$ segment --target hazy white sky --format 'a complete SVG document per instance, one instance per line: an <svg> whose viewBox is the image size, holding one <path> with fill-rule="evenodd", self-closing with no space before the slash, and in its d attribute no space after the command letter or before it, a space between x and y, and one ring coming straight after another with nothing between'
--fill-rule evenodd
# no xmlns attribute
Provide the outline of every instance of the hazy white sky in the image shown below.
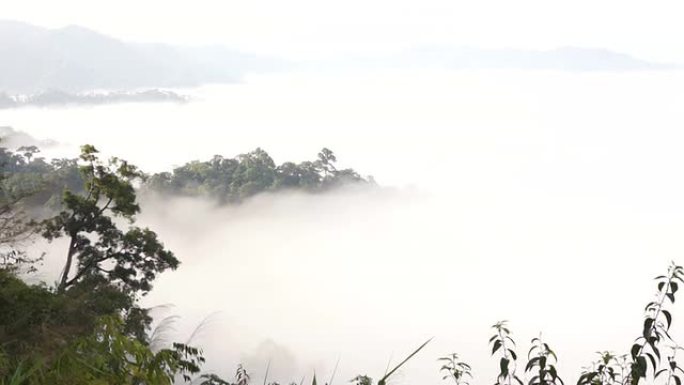
<svg viewBox="0 0 684 385"><path fill-rule="evenodd" d="M624 0L583 0L563 1L541 0L480 0L476 1L436 0L357 0L335 1L307 0L254 0L248 1L214 0L181 1L175 0L127 0L111 1L75 0L54 1L46 0L3 0L0 6L0 17L24 21L51 27L77 24L125 39L182 43L222 43L250 51L271 53L289 57L303 57L394 49L419 44L450 44L488 47L549 48L568 45L607 48L632 54L646 59L666 61L684 61L684 46L679 43L684 33L684 25L681 21L684 3L677 0L632 1Z"/></svg>

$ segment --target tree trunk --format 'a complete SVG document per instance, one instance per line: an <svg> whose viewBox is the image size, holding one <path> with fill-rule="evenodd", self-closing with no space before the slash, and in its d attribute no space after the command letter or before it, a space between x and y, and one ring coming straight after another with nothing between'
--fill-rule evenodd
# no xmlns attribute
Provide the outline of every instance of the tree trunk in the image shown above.
<svg viewBox="0 0 684 385"><path fill-rule="evenodd" d="M71 267L73 263L73 258L76 252L76 240L75 236L71 236L71 238L67 256L67 260L62 274L58 288L58 292L62 294L66 288Z"/></svg>

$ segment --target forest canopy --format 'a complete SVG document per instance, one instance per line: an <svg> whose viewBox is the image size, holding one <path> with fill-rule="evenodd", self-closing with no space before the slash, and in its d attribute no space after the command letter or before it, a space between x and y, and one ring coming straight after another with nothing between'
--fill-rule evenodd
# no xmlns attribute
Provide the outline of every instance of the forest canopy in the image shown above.
<svg viewBox="0 0 684 385"><path fill-rule="evenodd" d="M217 155L208 161L196 161L190 162L169 172L154 174L147 181L145 186L154 191L171 194L191 196L209 196L224 202L237 202L262 192L290 189L297 189L309 192L319 192L347 184L361 183L365 184L373 183L372 177L363 178L354 169L336 169L337 158L331 150L324 148L318 153L316 160L297 163L287 162L277 165L265 150L257 149L230 159Z"/></svg>
<svg viewBox="0 0 684 385"><path fill-rule="evenodd" d="M177 269L181 262L164 245L153 230L134 226L139 209L134 182L143 176L136 167L121 159L102 160L94 146L85 145L78 160L48 162L35 156L37 148L23 148L18 154L3 149L0 205L0 384L145 384L170 385L180 378L187 380L198 374L204 359L200 350L187 344L175 343L155 347L149 310L139 305L140 297L152 289L152 283L161 272ZM57 283L29 284L23 281L23 273L37 261L27 257L19 239L38 235L49 241L61 238L68 240L66 258ZM42 213L45 219L32 218L25 210L39 201L48 202L59 198L53 214L48 210ZM61 199L54 195L58 188L62 190Z"/></svg>
<svg viewBox="0 0 684 385"><path fill-rule="evenodd" d="M200 373L204 358L201 350L186 343L157 342L148 310L139 304L139 299L153 289L153 283L162 272L179 268L181 262L152 229L137 227L135 221L140 209L136 195L142 190L171 195L208 197L224 204L236 204L259 193L290 189L316 193L347 184L371 184L372 178L365 179L352 169L337 169L335 153L324 148L313 161L277 165L262 148L233 158L217 156L208 161L192 161L170 172L148 175L121 158L102 159L94 146L84 145L78 158L48 160L40 156L40 148L26 145L15 150L0 147L0 384L134 384L169 385L183 380L206 385L229 383L212 373ZM22 279L42 258L28 258L23 240L38 237L51 241L62 238L68 241L65 252L48 257L63 258L63 268L55 283L29 284Z"/></svg>
<svg viewBox="0 0 684 385"><path fill-rule="evenodd" d="M192 161L170 171L150 175L142 174L138 184L141 190L150 191L167 195L207 197L223 203L237 203L260 193L290 189L312 193L323 192L339 186L353 184L374 185L373 177L364 178L353 169L340 169L336 167L337 158L331 150L324 148L318 153L315 160L297 163L287 162L277 165L268 153L260 148L231 158L218 155L207 161ZM69 158L48 160L40 156L40 149L35 146L24 146L14 151L0 147L0 161L4 177L2 181L2 194L7 198L14 196L24 196L24 201L30 206L42 206L55 208L60 205L63 189L82 192L84 182L78 168L78 160Z"/></svg>

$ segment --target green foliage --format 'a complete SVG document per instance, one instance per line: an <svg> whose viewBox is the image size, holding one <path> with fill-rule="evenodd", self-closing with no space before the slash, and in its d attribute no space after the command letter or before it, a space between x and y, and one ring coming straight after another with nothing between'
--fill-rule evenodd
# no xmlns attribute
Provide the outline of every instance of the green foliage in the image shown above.
<svg viewBox="0 0 684 385"><path fill-rule="evenodd" d="M198 372L204 360L199 349L181 344L174 344L169 348L153 352L145 341L130 337L128 326L115 312L120 305L112 304L106 299L107 293L96 292L86 296L73 290L63 294L52 291L43 286L29 286L6 270L0 270L0 308L8 310L0 313L0 377L5 383L40 384L52 383L87 384L171 384L174 378L179 375L189 381L190 375ZM126 300L120 295L118 300Z"/></svg>
<svg viewBox="0 0 684 385"><path fill-rule="evenodd" d="M50 208L54 209L59 207L63 190L68 189L75 192L81 192L83 183L79 173L76 159L55 159L48 162L44 158L35 156L40 152L35 146L20 148L16 153L0 147L0 168L2 175L0 199L7 202L20 202L26 208Z"/></svg>
<svg viewBox="0 0 684 385"><path fill-rule="evenodd" d="M168 194L194 196L209 196L224 202L238 202L259 193L287 189L300 189L313 192L324 190L347 183L368 183L357 173L351 169L338 170L335 166L337 160L333 152L325 147L318 155L318 160L298 163L286 162L278 166L264 150L258 148L254 151L231 158L226 158L217 155L207 162L193 161L171 171L152 175L145 186L154 191Z"/></svg>
<svg viewBox="0 0 684 385"><path fill-rule="evenodd" d="M682 375L684 375L684 369L677 363L676 358L676 354L677 350L682 349L681 347L672 347L672 354L667 357L668 359L667 367L656 372L655 377L656 379L662 374L667 373L667 383L668 385L672 384L681 385L682 381Z"/></svg>
<svg viewBox="0 0 684 385"><path fill-rule="evenodd" d="M4 163L0 163L0 245L4 246L0 252L0 268L9 268L16 269L23 265L29 265L35 261L27 258L25 252L19 249L21 242L29 238L33 233L35 229L32 222L28 218L20 203L30 195L30 191L13 191L7 180L12 174L6 173L6 158ZM0 158L5 154L0 148Z"/></svg>
<svg viewBox="0 0 684 385"><path fill-rule="evenodd" d="M597 352L599 358L589 367L584 369L578 380L577 385L635 385L648 378L654 383L661 383L665 385L681 385L684 378L684 368L680 367L676 359L677 352L681 349L670 333L673 317L669 306L673 304L680 284L684 284L684 267L671 263L666 275L656 277L657 287L655 299L647 304L641 335L633 344L630 353L618 356L609 351ZM562 381L555 366L557 359L555 352L540 338L534 338L528 354L525 369L529 385L563 385ZM511 337L505 320L492 325L496 332L489 340L492 350L492 356L499 352L499 365L500 371L495 385L510 385L513 380L522 385L522 380L515 375L517 356L514 349L515 343ZM440 369L452 375L444 376L461 379L469 368L466 364L457 361L457 355L441 358L448 363Z"/></svg>
<svg viewBox="0 0 684 385"><path fill-rule="evenodd" d="M179 263L173 254L164 248L153 231L136 227L131 227L124 231L115 224L114 217L122 217L132 222L140 209L137 203L133 183L143 177L137 168L117 158L111 158L107 164L97 158L97 150L91 146L83 146L80 158L83 163L80 168L84 184L84 195L77 194L68 190L64 192L63 209L59 214L43 222L43 236L49 240L65 236L70 239L66 262L57 289L62 293L75 284L86 281L90 283L104 282L121 287L124 292L145 294L152 288L151 284L157 274L167 269L175 269ZM73 267L77 268L74 274L70 274Z"/></svg>
<svg viewBox="0 0 684 385"><path fill-rule="evenodd" d="M52 383L91 384L97 383L106 384L131 384L170 385L178 375L188 382L191 375L199 372L199 367L204 361L200 351L196 348L174 343L172 348L153 352L145 343L127 336L123 322L115 317L104 317L92 334L78 339L63 352L53 365L46 370L45 376Z"/></svg>
<svg viewBox="0 0 684 385"><path fill-rule="evenodd" d="M649 367L655 375L661 360L661 353L662 345L676 346L669 333L672 322L672 315L667 305L675 302L675 294L678 290L680 284L684 283L684 267L672 263L668 269L667 275L656 277L657 285L656 299L645 306L645 318L642 330L641 336L636 339L631 349L631 357L632 361L630 372L632 385L638 385L639 381L647 376ZM680 376L675 375L673 380L679 384L681 380Z"/></svg>
<svg viewBox="0 0 684 385"><path fill-rule="evenodd" d="M235 381L236 381L234 385L248 385L250 378L249 374L248 374L246 369L241 365L243 364L239 364L235 374Z"/></svg>
<svg viewBox="0 0 684 385"><path fill-rule="evenodd" d="M12 358L20 361L35 353L49 359L54 351L58 350L65 346L66 341L88 333L93 326L95 317L88 303L80 304L80 296L60 296L43 286L30 286L17 278L10 270L0 270L0 309L4 309L0 314L0 343L3 353Z"/></svg>
<svg viewBox="0 0 684 385"><path fill-rule="evenodd" d="M521 379L516 375L517 363L517 355L514 349L516 344L510 335L510 331L507 326L507 321L500 321L491 327L497 332L489 340L492 347L492 356L498 352L500 353L500 361L499 365L500 369L500 373L497 377L495 385L512 385L512 381L516 381L519 385L523 385Z"/></svg>
<svg viewBox="0 0 684 385"><path fill-rule="evenodd" d="M28 285L17 277L15 265L3 263L0 268L0 384L73 384L170 385L180 378L186 381L199 372L204 359L200 350L188 345L175 343L166 348L152 350L148 341L147 331L151 320L146 310L137 306L139 295L147 293L158 273L178 267L178 261L170 251L166 250L151 230L132 226L122 230L114 219L123 218L132 224L139 209L133 184L142 178L142 173L125 161L113 157L106 163L99 160L96 148L84 145L79 163L68 163L68 167L77 165L83 186L77 190L64 189L62 211L40 223L43 236L50 240L67 236L69 243L65 267L55 288L44 285ZM21 223L10 218L3 222L1 207L7 207L6 212L15 212L19 199L32 198L48 185L42 180L34 185L38 192L23 188L16 176L28 168L46 165L35 158L36 148L24 148L21 156L0 149L0 157L5 156L0 213L0 247L9 247ZM1 226L4 222L14 230L3 234ZM42 176L41 171L30 175ZM213 382L221 379L212 375Z"/></svg>
<svg viewBox="0 0 684 385"><path fill-rule="evenodd" d="M199 381L199 385L231 385L230 383L224 380L218 376L214 374L204 374L200 376Z"/></svg>
<svg viewBox="0 0 684 385"><path fill-rule="evenodd" d="M626 385L629 380L628 372L629 366L626 361L628 355L617 356L611 352L605 351L596 353L601 357L592 364L591 368L585 370L581 375L578 381L578 385Z"/></svg>
<svg viewBox="0 0 684 385"><path fill-rule="evenodd" d="M141 186L145 189L171 195L212 197L224 203L236 203L259 193L287 189L296 189L312 192L325 191L337 186L356 183L373 183L373 178L365 179L352 169L336 169L337 159L333 152L326 148L322 149L315 161L305 161L300 163L286 162L278 166L264 150L257 148L256 150L230 158L217 155L207 162L193 161L171 171L154 174L148 178L140 178ZM22 197L24 205L31 208L46 208L57 211L62 209L62 195L65 189L77 194L85 193L82 167L78 165L84 159L56 159L49 162L37 155L40 151L34 146L21 148L14 152L0 147L0 167L5 177L2 182L2 188L5 198Z"/></svg>
<svg viewBox="0 0 684 385"><path fill-rule="evenodd" d="M458 356L455 352L448 356L439 358L438 360L443 362L440 371L445 373L442 379L444 380L449 379L453 380L456 385L469 385L468 379L472 379L471 369L470 365L464 362L460 361Z"/></svg>
<svg viewBox="0 0 684 385"><path fill-rule="evenodd" d="M204 360L199 349L175 343L171 348L151 350L149 332L150 316L136 304L140 296L149 292L158 273L178 267L179 262L170 251L166 250L153 231L134 226L135 216L140 210L136 198L136 186L145 185L180 194L197 193L219 197L225 202L236 202L264 191L292 188L320 191L346 182L366 182L352 170L337 170L335 154L325 148L314 162L287 163L277 167L265 151L259 149L232 159L216 157L210 162L193 162L174 171L166 184L164 174L154 175L148 182L144 174L124 160L113 158L103 162L94 146L85 145L79 159L63 159L46 162L36 147L24 147L15 152L0 147L0 244L4 251L0 260L0 341L0 385L56 383L85 384L170 384L179 376L187 381L198 372ZM33 234L36 228L49 241L63 237L69 241L63 270L55 287L44 285L28 285L16 277L16 266L31 263L20 250L11 247L20 236ZM249 373L240 365L233 385L246 385L249 381ZM205 384L228 384L214 374L205 374L197 378ZM34 215L55 214L36 223L23 213L30 211Z"/></svg>
<svg viewBox="0 0 684 385"><path fill-rule="evenodd" d="M169 173L157 174L147 180L137 168L118 158L101 161L94 146L83 146L80 159L46 162L35 147L22 148L16 153L0 148L0 246L4 250L0 257L0 385L69 384L136 384L169 385L181 380L190 381L200 372L204 359L199 349L179 343L152 349L149 334L150 316L138 304L139 297L149 292L159 273L178 267L179 262L151 230L134 226L135 217L139 210L135 187L142 184L161 192L188 195L208 195L226 202L236 202L262 192L290 188L319 191L347 182L367 182L352 170L337 170L335 154L323 148L316 161L276 165L267 153L260 149L229 159L218 156L208 162L192 162ZM670 334L673 318L671 309L680 285L684 283L684 268L672 263L666 275L656 277L656 298L647 304L640 336L633 343L629 354L618 356L610 352L599 352L599 358L580 375L577 385L636 385L645 380L671 385L682 385L684 374L676 359L680 348ZM41 234L49 240L64 237L69 240L64 268L55 287L27 284L17 277L16 266L30 262L15 245L18 239L34 232L34 224L23 213L37 203L51 205L58 194L63 199L53 206L60 212L40 222ZM496 357L499 370L495 385L522 385L523 381L516 373L518 362L517 347L505 320L492 326L495 332L489 341L492 356ZM535 338L528 353L525 374L529 385L564 385L556 369L557 354L540 338ZM443 379L466 385L471 377L471 367L454 354L441 358ZM213 374L201 374L193 382L205 385L249 385L250 377L246 369L239 364L233 382L228 382ZM386 385L390 377L428 344L429 339L379 379L378 385ZM356 385L373 385L371 377L360 375L349 381ZM156 343L162 338L161 334L153 334ZM311 384L318 384L315 374Z"/></svg>
<svg viewBox="0 0 684 385"><path fill-rule="evenodd" d="M48 205L45 192L56 186L61 182L65 182L63 170L45 162L43 158L34 157L40 151L34 146L20 148L17 154L0 147L0 244L2 248L0 252L0 268L19 269L27 267L32 272L34 263L39 262L42 258L29 258L21 247L36 232L36 225L27 212L36 204Z"/></svg>
<svg viewBox="0 0 684 385"><path fill-rule="evenodd" d="M557 360L556 354L551 349L547 343L543 342L541 338L535 338L531 340L533 345L528 353L528 362L525 368L525 372L532 373L533 375L527 384L531 385L563 385L563 381L558 375L556 368L554 364Z"/></svg>
<svg viewBox="0 0 684 385"><path fill-rule="evenodd" d="M0 378L0 385L23 385L28 383L32 377L40 368L37 364L29 365L24 362L20 362L13 372L7 375ZM0 365L1 367L5 365Z"/></svg>

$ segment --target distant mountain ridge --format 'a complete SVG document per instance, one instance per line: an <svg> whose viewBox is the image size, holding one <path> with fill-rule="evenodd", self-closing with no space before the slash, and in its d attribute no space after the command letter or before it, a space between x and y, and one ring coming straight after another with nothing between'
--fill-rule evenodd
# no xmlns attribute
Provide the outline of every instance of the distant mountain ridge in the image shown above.
<svg viewBox="0 0 684 385"><path fill-rule="evenodd" d="M142 91L119 91L72 93L54 90L50 91L44 91L36 94L26 95L15 95L11 96L0 92L0 110L4 109L24 107L55 107L89 105L96 105L120 103L140 103L161 102L186 103L192 99L188 96L179 94L173 91L154 89L150 89Z"/></svg>
<svg viewBox="0 0 684 385"><path fill-rule="evenodd" d="M632 56L603 49L568 47L546 50L487 49L467 47L435 46L422 46L391 54L340 57L328 60L314 60L295 62L237 51L221 46L184 47L161 44L128 43L82 27L72 26L56 29L47 29L20 22L0 20L0 93L11 95L40 93L46 91L79 93L97 90L120 91L190 87L206 84L237 82L246 74L290 70L338 71L366 69L407 68L471 69L506 69L584 71L621 71L682 69L681 65L648 62Z"/></svg>
<svg viewBox="0 0 684 385"><path fill-rule="evenodd" d="M0 21L0 92L15 94L35 93L47 90L78 92L102 89L107 90L131 90L145 88L191 87L203 84L235 82L248 72L272 71L284 68L288 65L282 60L245 53L218 46L202 47L180 47L162 44L149 44L127 43L81 27L73 26L57 29L48 29L12 21Z"/></svg>
<svg viewBox="0 0 684 385"><path fill-rule="evenodd" d="M655 63L639 59L627 54L620 53L604 49L576 47L562 47L549 50L484 49L468 47L461 47L449 50L441 48L422 47L405 55L409 57L418 57L440 63L449 68L501 68L524 69L540 69L578 71L597 71L656 70L682 68L678 65L666 63Z"/></svg>
<svg viewBox="0 0 684 385"><path fill-rule="evenodd" d="M575 71L625 71L682 69L684 66L677 64L648 62L629 55L604 49L572 47L564 47L548 50L489 49L457 46L420 46L390 54L349 57L342 60L331 60L314 64L312 68L338 70L368 68L433 68L459 70L478 69L509 69Z"/></svg>

